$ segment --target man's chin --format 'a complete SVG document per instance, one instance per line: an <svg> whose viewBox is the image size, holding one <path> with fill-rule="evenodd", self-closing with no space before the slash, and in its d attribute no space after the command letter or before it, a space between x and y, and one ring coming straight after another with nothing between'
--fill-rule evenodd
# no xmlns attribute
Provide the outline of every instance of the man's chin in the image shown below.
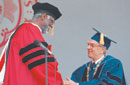
<svg viewBox="0 0 130 85"><path fill-rule="evenodd" d="M41 32L44 34L46 34L46 32Z"/></svg>
<svg viewBox="0 0 130 85"><path fill-rule="evenodd" d="M49 33L44 31L41 33L45 34Z"/></svg>
<svg viewBox="0 0 130 85"><path fill-rule="evenodd" d="M92 55L90 54L87 55L89 56L87 57L92 58Z"/></svg>

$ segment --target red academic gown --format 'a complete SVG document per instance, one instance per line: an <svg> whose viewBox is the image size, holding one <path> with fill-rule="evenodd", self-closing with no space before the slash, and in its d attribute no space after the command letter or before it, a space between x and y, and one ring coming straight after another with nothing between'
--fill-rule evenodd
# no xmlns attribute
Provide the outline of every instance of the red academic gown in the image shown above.
<svg viewBox="0 0 130 85"><path fill-rule="evenodd" d="M8 47L6 54L7 61L6 68L4 83L4 85L45 85L46 83L45 76L46 78L45 71L45 54L43 49L42 48L35 45L34 42L36 40L40 41L41 43L47 47L48 47L48 45L42 36L41 32L40 31L37 26L34 25L30 23L25 23L21 25L20 25L13 34L10 39ZM48 61L47 65L48 71L48 85L61 85L62 83L62 79L61 75L58 71L58 63L52 55L48 54Z"/></svg>

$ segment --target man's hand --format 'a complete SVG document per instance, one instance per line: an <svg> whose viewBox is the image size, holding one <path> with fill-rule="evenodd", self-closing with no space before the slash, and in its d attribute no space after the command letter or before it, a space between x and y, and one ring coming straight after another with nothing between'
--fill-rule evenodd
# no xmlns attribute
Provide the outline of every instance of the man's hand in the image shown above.
<svg viewBox="0 0 130 85"><path fill-rule="evenodd" d="M4 85L3 82L0 82L0 85Z"/></svg>
<svg viewBox="0 0 130 85"><path fill-rule="evenodd" d="M68 78L65 79L67 80L63 81L63 85L78 85L80 84L76 83Z"/></svg>

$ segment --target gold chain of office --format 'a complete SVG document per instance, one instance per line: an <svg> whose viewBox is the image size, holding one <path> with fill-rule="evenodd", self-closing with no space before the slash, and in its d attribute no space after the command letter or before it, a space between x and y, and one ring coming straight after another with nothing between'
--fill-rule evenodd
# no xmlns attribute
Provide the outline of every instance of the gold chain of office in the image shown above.
<svg viewBox="0 0 130 85"><path fill-rule="evenodd" d="M105 57L104 58L103 57L97 65L95 70L93 74L93 78L94 77L97 71L98 67L99 67L101 62L103 61ZM90 62L87 68L87 75L86 76L88 82L89 80L89 71L91 63Z"/></svg>

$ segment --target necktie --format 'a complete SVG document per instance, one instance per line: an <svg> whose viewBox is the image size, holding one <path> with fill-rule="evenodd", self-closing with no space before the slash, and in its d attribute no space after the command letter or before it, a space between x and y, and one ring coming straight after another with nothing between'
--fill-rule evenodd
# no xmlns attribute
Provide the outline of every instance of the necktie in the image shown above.
<svg viewBox="0 0 130 85"><path fill-rule="evenodd" d="M92 72L95 65L95 63L92 63L91 66L91 72Z"/></svg>

